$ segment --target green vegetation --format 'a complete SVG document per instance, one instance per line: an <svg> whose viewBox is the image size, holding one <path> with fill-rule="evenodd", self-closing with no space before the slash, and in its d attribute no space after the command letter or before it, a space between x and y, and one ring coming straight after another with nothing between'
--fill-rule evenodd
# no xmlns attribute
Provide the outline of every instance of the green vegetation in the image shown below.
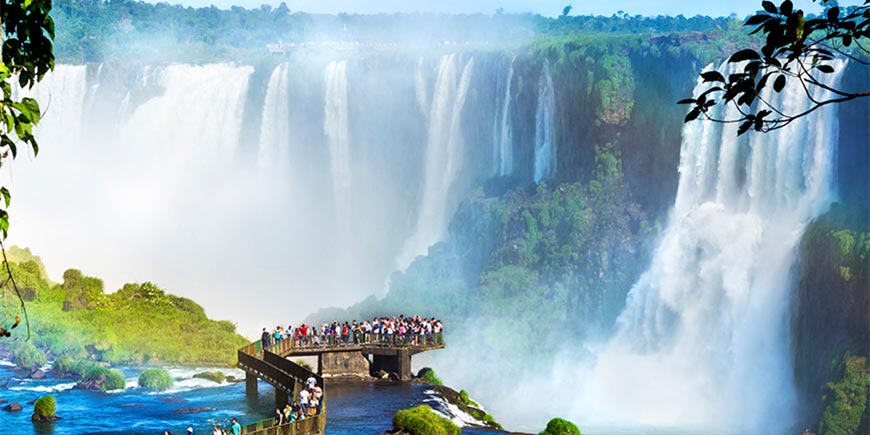
<svg viewBox="0 0 870 435"><path fill-rule="evenodd" d="M866 432L859 432L862 422L866 427L870 405L870 368L865 357L848 357L843 364L843 372L841 380L836 383L829 383L826 388L826 392L823 399L825 407L819 426L820 435L853 435Z"/></svg>
<svg viewBox="0 0 870 435"><path fill-rule="evenodd" d="M424 382L428 384L441 386L443 383L439 377L435 373L433 369L426 367L421 369L418 373L417 378Z"/></svg>
<svg viewBox="0 0 870 435"><path fill-rule="evenodd" d="M792 339L795 350L795 367L796 383L803 402L808 405L811 422L819 422L820 433L847 433L840 429L851 427L860 410L852 390L862 379L857 372L860 367L857 359L869 357L866 343L870 340L870 264L870 231L865 208L839 203L833 205L830 211L809 225L800 244L799 277L796 297L797 309L792 319ZM824 401L818 392L827 390Z"/></svg>
<svg viewBox="0 0 870 435"><path fill-rule="evenodd" d="M226 378L222 372L218 371L206 371L208 372L198 373L193 376L195 378L206 379L218 383L223 383Z"/></svg>
<svg viewBox="0 0 870 435"><path fill-rule="evenodd" d="M36 369L41 367L47 363L45 352L33 345L33 343L29 341L19 341L17 342L13 342L10 346L10 352L17 366L24 369Z"/></svg>
<svg viewBox="0 0 870 435"><path fill-rule="evenodd" d="M582 435L578 427L572 422L559 418L554 418L549 421L545 430L538 435Z"/></svg>
<svg viewBox="0 0 870 435"><path fill-rule="evenodd" d="M155 368L153 369L147 369L140 374L138 381L139 386L145 388L158 391L163 391L171 388L174 383L174 381L166 369Z"/></svg>
<svg viewBox="0 0 870 435"><path fill-rule="evenodd" d="M406 431L412 435L460 435L461 429L449 420L436 414L428 405L421 405L414 408L398 411L393 418L393 425L394 429Z"/></svg>
<svg viewBox="0 0 870 435"><path fill-rule="evenodd" d="M94 364L89 367L83 376L82 382L92 382L96 381L99 384L102 391L123 390L126 385L126 381L123 375L120 371L112 369L108 369L99 365Z"/></svg>
<svg viewBox="0 0 870 435"><path fill-rule="evenodd" d="M313 371L312 365L303 360L294 360L293 362L309 371Z"/></svg>
<svg viewBox="0 0 870 435"><path fill-rule="evenodd" d="M64 355L56 359L55 360L52 365L52 370L61 375L68 374L72 374L73 366L75 362L72 357L68 355Z"/></svg>
<svg viewBox="0 0 870 435"><path fill-rule="evenodd" d="M12 263L14 277L21 283L27 297L32 319L32 342L37 348L49 351L57 358L68 356L75 360L91 359L115 364L124 363L195 363L218 364L229 366L235 363L235 350L248 342L236 332L232 322L208 320L202 307L189 299L168 294L153 283L127 284L114 293L104 294L102 280L87 276L74 268L64 272L62 284L53 284L42 275L39 263L32 257L20 256L21 263Z"/></svg>
<svg viewBox="0 0 870 435"><path fill-rule="evenodd" d="M470 399L469 395L466 390L461 390L459 394L462 401L465 405L475 407L479 409L480 405L474 401Z"/></svg>
<svg viewBox="0 0 870 435"><path fill-rule="evenodd" d="M43 420L49 420L56 416L56 401L52 395L40 397L34 404L34 419Z"/></svg>

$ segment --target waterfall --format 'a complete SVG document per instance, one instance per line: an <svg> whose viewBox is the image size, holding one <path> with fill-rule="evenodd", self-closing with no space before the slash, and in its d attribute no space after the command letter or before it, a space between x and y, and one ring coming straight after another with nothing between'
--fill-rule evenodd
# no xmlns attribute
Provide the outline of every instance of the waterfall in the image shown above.
<svg viewBox="0 0 870 435"><path fill-rule="evenodd" d="M420 55L415 67L415 95L418 106L419 109L424 116L428 115L429 106L428 101L428 91L426 78L424 70L425 66L424 57Z"/></svg>
<svg viewBox="0 0 870 435"><path fill-rule="evenodd" d="M795 420L796 400L793 384L789 339L790 270L806 223L826 210L833 198L834 166L838 136L836 107L827 107L784 128L766 134L752 133L737 137L736 125L694 121L685 125L682 139L677 197L651 265L631 290L623 313L619 317L617 334L600 353L588 381L582 413L594 419L662 426L680 425L774 434L787 433ZM786 113L800 113L809 106L802 87L792 79L781 94L767 88L761 96ZM835 86L844 65L835 65L836 73L820 78ZM734 116L733 108L716 108L715 116ZM730 69L743 66L726 65L719 69L727 77ZM819 90L814 97L826 99L826 91ZM698 83L696 95L709 85Z"/></svg>
<svg viewBox="0 0 870 435"><path fill-rule="evenodd" d="M348 191L351 186L351 168L350 149L348 133L348 111L346 61L333 61L327 65L324 75L325 90L324 129L328 144L334 195L338 212L346 211ZM337 216L341 219L350 219L350 216Z"/></svg>
<svg viewBox="0 0 870 435"><path fill-rule="evenodd" d="M275 68L270 75L263 107L263 114L261 124L258 157L259 164L261 168L271 167L276 168L286 167L289 157L289 146L290 134L289 127L290 107L288 91L289 72L287 63L282 63Z"/></svg>
<svg viewBox="0 0 870 435"><path fill-rule="evenodd" d="M534 174L533 178L536 183L543 179L552 177L556 169L556 149L554 125L555 109L555 98L553 82L550 73L549 61L545 59L539 81L538 101L535 120Z"/></svg>
<svg viewBox="0 0 870 435"><path fill-rule="evenodd" d="M474 57L466 61L460 72L461 56L454 54L441 56L430 111L425 158L423 187L414 232L406 242L405 246L397 261L398 269L404 269L418 255L425 253L428 247L439 240L446 230L447 224L455 206L451 201L450 190L458 174L462 162L463 142L461 127L461 114L469 87L474 66Z"/></svg>
<svg viewBox="0 0 870 435"><path fill-rule="evenodd" d="M503 95L501 102L501 108L496 114L493 129L493 166L492 175L502 176L511 175L513 168L512 130L510 107L511 109L511 87L514 70L514 63L517 57L513 57L508 70L504 84Z"/></svg>
<svg viewBox="0 0 870 435"><path fill-rule="evenodd" d="M39 102L42 118L36 128L35 134L39 143L52 143L61 146L73 146L80 139L82 132L82 118L84 111L86 99L89 90L87 84L87 67L83 65L66 65L60 64L32 89L24 90L15 89L20 96L27 96L35 98Z"/></svg>

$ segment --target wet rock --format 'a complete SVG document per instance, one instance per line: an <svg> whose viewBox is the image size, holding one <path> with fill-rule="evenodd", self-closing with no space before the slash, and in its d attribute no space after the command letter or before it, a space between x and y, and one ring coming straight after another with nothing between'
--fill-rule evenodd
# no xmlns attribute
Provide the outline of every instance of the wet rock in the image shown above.
<svg viewBox="0 0 870 435"><path fill-rule="evenodd" d="M377 370L373 375L375 378L385 380L389 378L389 374L383 370Z"/></svg>
<svg viewBox="0 0 870 435"><path fill-rule="evenodd" d="M23 410L23 406L16 402L13 402L8 405L2 408L4 411L11 412L18 412Z"/></svg>
<svg viewBox="0 0 870 435"><path fill-rule="evenodd" d="M160 401L166 403L168 403L183 404L188 402L186 398L175 396L171 396L167 397L161 397L157 399Z"/></svg>
<svg viewBox="0 0 870 435"><path fill-rule="evenodd" d="M185 415L203 413L212 412L216 410L214 408L204 407L199 407L195 408L188 408L176 410L174 414Z"/></svg>
<svg viewBox="0 0 870 435"><path fill-rule="evenodd" d="M34 422L40 422L53 421L60 420L63 418L56 416L44 416L34 413L30 419Z"/></svg>
<svg viewBox="0 0 870 435"><path fill-rule="evenodd" d="M225 377L225 381L228 383L239 383L244 381L245 380L243 377L237 378L231 375L229 375Z"/></svg>
<svg viewBox="0 0 870 435"><path fill-rule="evenodd" d="M392 381L397 381L401 380L400 376L396 373L394 372L390 372L388 378Z"/></svg>
<svg viewBox="0 0 870 435"><path fill-rule="evenodd" d="M45 378L46 374L41 370L40 369L36 369L31 372L29 376L32 379L41 379Z"/></svg>

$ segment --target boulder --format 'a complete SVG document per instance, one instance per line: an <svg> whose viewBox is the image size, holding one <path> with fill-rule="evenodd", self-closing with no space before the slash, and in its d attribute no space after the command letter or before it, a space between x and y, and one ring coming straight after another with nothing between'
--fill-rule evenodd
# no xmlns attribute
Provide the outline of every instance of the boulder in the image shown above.
<svg viewBox="0 0 870 435"><path fill-rule="evenodd" d="M378 379L385 380L389 378L389 374L383 370L377 370L373 375L374 377Z"/></svg>
<svg viewBox="0 0 870 435"><path fill-rule="evenodd" d="M46 374L42 370L38 369L32 370L29 376L32 379L41 379L45 378Z"/></svg>
<svg viewBox="0 0 870 435"><path fill-rule="evenodd" d="M180 409L175 411L176 414L185 415L203 413L216 411L214 408L202 407L198 407L196 408L190 408Z"/></svg>
<svg viewBox="0 0 870 435"><path fill-rule="evenodd" d="M2 408L4 411L11 412L19 412L23 410L23 406L16 402L13 402L8 405Z"/></svg>
<svg viewBox="0 0 870 435"><path fill-rule="evenodd" d="M60 420L63 418L56 416L42 416L38 414L34 413L30 419L34 422L38 422L53 421Z"/></svg>
<svg viewBox="0 0 870 435"><path fill-rule="evenodd" d="M106 379L101 377L96 379L86 380L80 382L73 387L75 389L85 390L92 391L105 391L106 385Z"/></svg>

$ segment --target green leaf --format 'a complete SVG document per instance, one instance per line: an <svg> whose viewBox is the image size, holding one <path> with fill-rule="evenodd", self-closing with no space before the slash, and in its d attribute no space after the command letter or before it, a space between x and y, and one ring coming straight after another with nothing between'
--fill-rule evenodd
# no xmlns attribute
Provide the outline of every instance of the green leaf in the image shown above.
<svg viewBox="0 0 870 435"><path fill-rule="evenodd" d="M839 17L840 9L836 6L831 8L827 11L827 17L829 21L833 22L837 22Z"/></svg>
<svg viewBox="0 0 870 435"><path fill-rule="evenodd" d="M687 99L683 99L677 102L676 104L693 104L697 101L695 99L689 98Z"/></svg>
<svg viewBox="0 0 870 435"><path fill-rule="evenodd" d="M770 1L766 0L762 2L762 6L764 10L770 13L774 14L778 13L777 7Z"/></svg>
<svg viewBox="0 0 870 435"><path fill-rule="evenodd" d="M687 122L692 121L698 118L700 114L700 109L696 107L696 108L692 109L686 116L683 122Z"/></svg>
<svg viewBox="0 0 870 435"><path fill-rule="evenodd" d="M1 194L4 200L5 204L7 208L10 206L11 199L11 195L9 191L6 187L0 187L0 196Z"/></svg>
<svg viewBox="0 0 870 435"><path fill-rule="evenodd" d="M730 57L728 61L732 63L735 63L750 60L762 60L758 53L754 50L750 49L745 49L739 51L735 53Z"/></svg>
<svg viewBox="0 0 870 435"><path fill-rule="evenodd" d="M834 72L834 68L832 66L825 64L821 64L814 67L818 70L823 73L832 73Z"/></svg>

